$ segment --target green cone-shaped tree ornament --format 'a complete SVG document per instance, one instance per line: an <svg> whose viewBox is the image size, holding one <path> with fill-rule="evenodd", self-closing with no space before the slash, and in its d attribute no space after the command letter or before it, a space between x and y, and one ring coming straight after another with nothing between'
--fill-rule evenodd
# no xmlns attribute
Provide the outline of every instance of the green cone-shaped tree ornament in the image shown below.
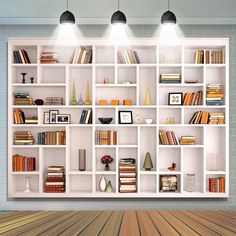
<svg viewBox="0 0 236 236"><path fill-rule="evenodd" d="M148 151L145 156L145 158L144 162L143 167L146 171L150 171L153 167L153 165L150 153Z"/></svg>
<svg viewBox="0 0 236 236"><path fill-rule="evenodd" d="M73 81L72 94L72 98L70 102L70 105L77 105L77 102L76 93L74 79Z"/></svg>

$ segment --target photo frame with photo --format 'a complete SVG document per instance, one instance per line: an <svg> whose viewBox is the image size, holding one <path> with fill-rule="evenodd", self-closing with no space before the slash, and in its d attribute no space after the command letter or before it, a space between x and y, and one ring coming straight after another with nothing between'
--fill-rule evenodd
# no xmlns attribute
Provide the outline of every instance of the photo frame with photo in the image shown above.
<svg viewBox="0 0 236 236"><path fill-rule="evenodd" d="M49 123L52 124L56 124L56 115L60 114L59 113L59 110L49 110Z"/></svg>
<svg viewBox="0 0 236 236"><path fill-rule="evenodd" d="M57 114L56 117L56 123L59 124L70 124L71 122L71 118L70 114Z"/></svg>
<svg viewBox="0 0 236 236"><path fill-rule="evenodd" d="M119 124L133 124L133 122L132 111L119 111Z"/></svg>
<svg viewBox="0 0 236 236"><path fill-rule="evenodd" d="M48 112L44 112L44 122L42 123L47 124L51 123L50 122L50 113Z"/></svg>
<svg viewBox="0 0 236 236"><path fill-rule="evenodd" d="M183 93L181 92L178 92L174 93L169 93L168 96L168 105L174 106L178 106L182 105L183 95Z"/></svg>

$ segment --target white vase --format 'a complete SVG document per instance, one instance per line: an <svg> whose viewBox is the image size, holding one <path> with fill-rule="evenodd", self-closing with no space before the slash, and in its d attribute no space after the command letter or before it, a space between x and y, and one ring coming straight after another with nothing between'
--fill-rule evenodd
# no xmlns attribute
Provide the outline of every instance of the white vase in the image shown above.
<svg viewBox="0 0 236 236"><path fill-rule="evenodd" d="M24 192L26 193L30 193L31 192L29 180L31 178L27 177L26 178L26 186Z"/></svg>
<svg viewBox="0 0 236 236"><path fill-rule="evenodd" d="M107 182L104 176L102 176L101 180L100 178L99 187L101 192L104 192L106 190Z"/></svg>

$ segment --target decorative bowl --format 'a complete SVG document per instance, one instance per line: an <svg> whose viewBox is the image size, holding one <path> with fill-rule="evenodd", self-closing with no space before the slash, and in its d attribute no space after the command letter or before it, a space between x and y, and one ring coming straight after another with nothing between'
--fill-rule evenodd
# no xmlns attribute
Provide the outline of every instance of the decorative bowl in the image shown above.
<svg viewBox="0 0 236 236"><path fill-rule="evenodd" d="M112 122L113 118L98 118L98 120L99 120L101 124L110 124Z"/></svg>
<svg viewBox="0 0 236 236"><path fill-rule="evenodd" d="M151 124L152 123L152 119L145 119L145 123L147 124Z"/></svg>

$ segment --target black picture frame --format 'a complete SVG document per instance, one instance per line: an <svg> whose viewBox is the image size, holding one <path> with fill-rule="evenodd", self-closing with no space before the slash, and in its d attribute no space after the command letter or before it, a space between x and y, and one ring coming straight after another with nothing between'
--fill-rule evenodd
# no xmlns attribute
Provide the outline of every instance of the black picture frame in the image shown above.
<svg viewBox="0 0 236 236"><path fill-rule="evenodd" d="M119 118L118 120L119 124L133 124L133 120L132 111L119 111L118 118Z"/></svg>
<svg viewBox="0 0 236 236"><path fill-rule="evenodd" d="M56 115L60 114L59 113L59 110L49 110L49 123L52 124L56 124Z"/></svg>
<svg viewBox="0 0 236 236"><path fill-rule="evenodd" d="M180 106L182 105L183 97L183 93L181 92L176 92L172 93L169 93L168 96L168 105L173 106ZM173 101L173 96L174 96L177 101Z"/></svg>
<svg viewBox="0 0 236 236"><path fill-rule="evenodd" d="M56 123L59 124L70 124L71 122L71 118L70 114L57 114L56 117Z"/></svg>

